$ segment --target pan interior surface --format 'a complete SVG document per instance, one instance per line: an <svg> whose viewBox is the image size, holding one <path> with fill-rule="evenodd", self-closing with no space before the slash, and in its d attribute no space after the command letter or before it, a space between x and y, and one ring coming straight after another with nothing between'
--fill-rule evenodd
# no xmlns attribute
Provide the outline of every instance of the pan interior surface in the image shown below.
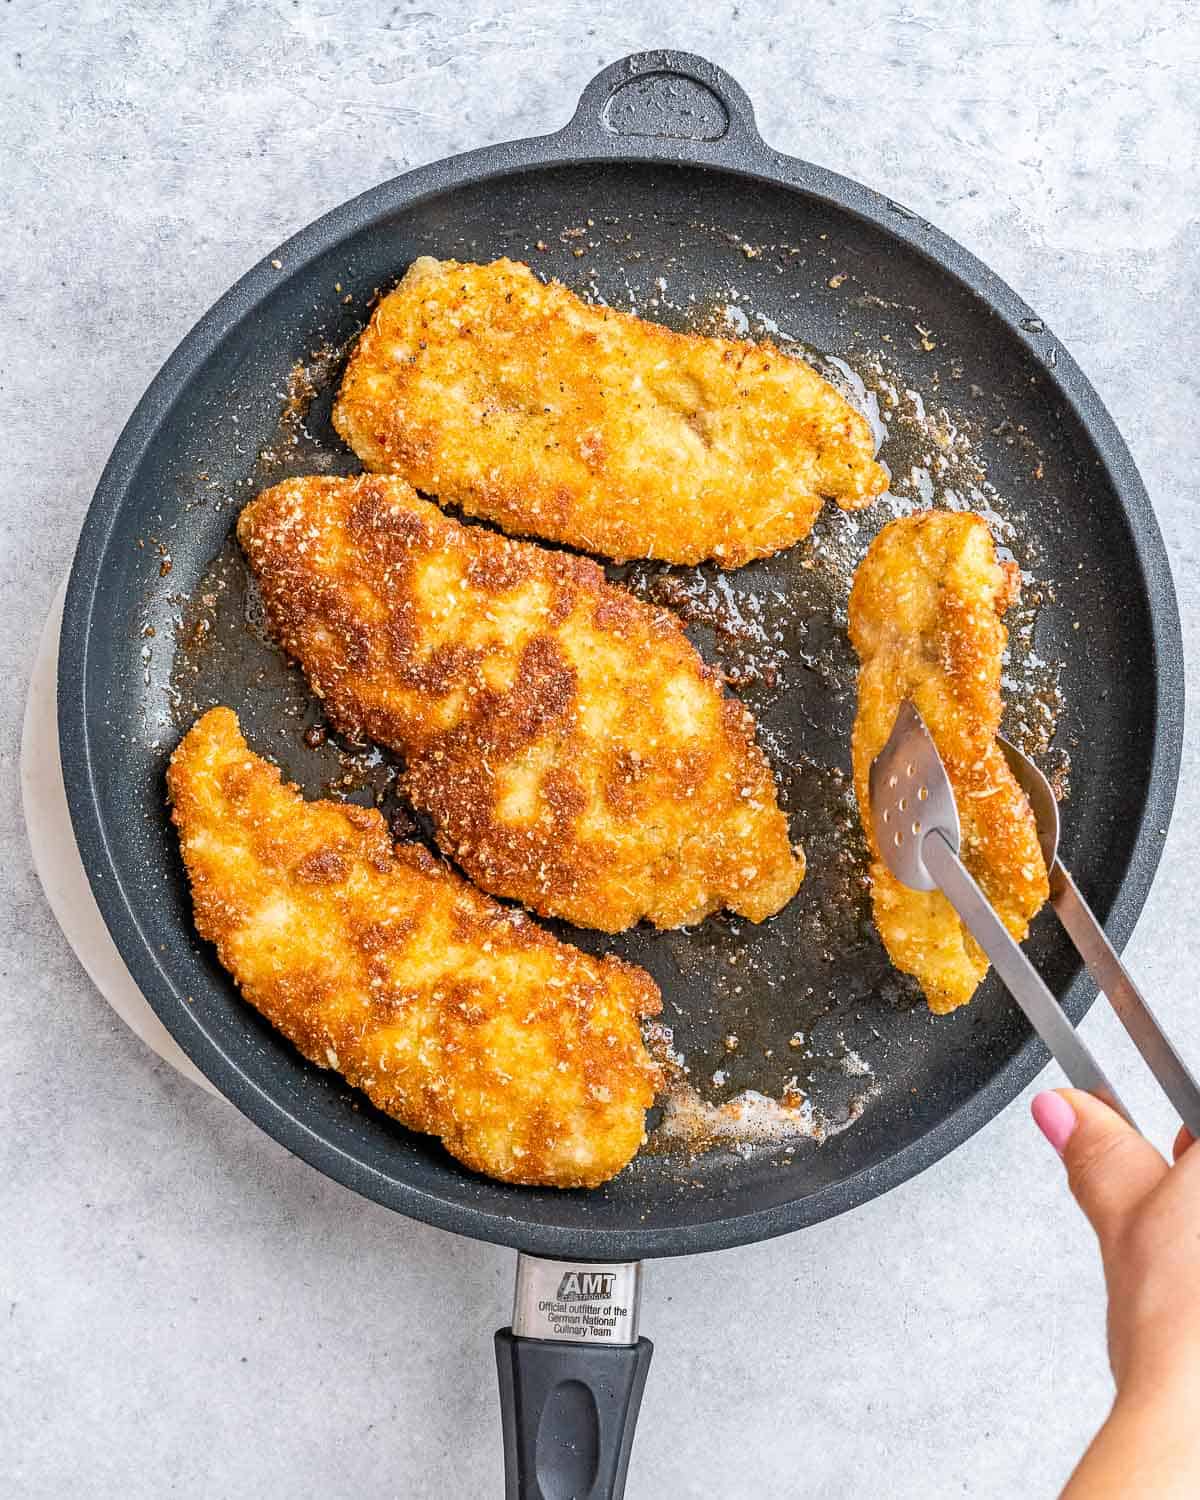
<svg viewBox="0 0 1200 1500"><path fill-rule="evenodd" d="M611 162L540 167L436 192L355 228L302 264L281 266L277 290L246 309L168 407L141 413L145 439L88 567L95 586L77 653L100 844L113 869L126 917L110 924L137 978L179 1041L242 1109L325 1171L399 1210L470 1233L558 1253L670 1254L744 1240L839 1212L926 1164L996 1111L1033 1072L1009 1067L1028 1043L1027 1027L992 977L967 1009L935 1019L889 965L871 926L848 769L855 665L844 631L848 575L876 530L898 510L928 503L986 504L1029 580L1005 732L1027 744L1056 730L1050 760L1079 792L1063 805L1063 855L1103 919L1134 862L1156 749L1156 662L1151 599L1115 477L1039 354L973 290L901 239L821 197L724 170ZM164 810L164 765L192 711L222 700L238 711L249 742L313 794L369 798L386 790L390 762L310 733L320 716L300 676L266 643L241 561L227 549L237 510L263 485L292 472L357 470L327 425L339 354L364 322L371 302L419 255L482 261L507 254L587 295L680 326L784 337L834 357L845 380L861 377L879 404L895 497L853 517L827 512L808 543L722 578L711 570L636 565L612 571L641 594L681 607L704 654L725 666L758 720L811 872L793 904L760 930L722 915L683 935L637 931L615 938L558 928L567 939L643 962L664 990L664 1020L706 1097L718 1104L747 1088L778 1096L791 1083L814 1102L829 1138L648 1150L606 1188L582 1194L519 1189L468 1175L436 1144L385 1119L335 1077L308 1065L245 1003L195 930L175 839ZM1029 943L1030 957L1077 1017L1088 1000L1068 947L1044 916ZM280 423L299 365L317 372L302 409Z"/></svg>

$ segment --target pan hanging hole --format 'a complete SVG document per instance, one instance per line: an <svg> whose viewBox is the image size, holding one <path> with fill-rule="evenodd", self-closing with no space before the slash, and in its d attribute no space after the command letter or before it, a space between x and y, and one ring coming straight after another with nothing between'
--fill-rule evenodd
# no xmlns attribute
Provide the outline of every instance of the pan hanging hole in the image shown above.
<svg viewBox="0 0 1200 1500"><path fill-rule="evenodd" d="M919 836L921 829L921 823L918 821L914 821L911 826L911 831L914 836Z"/></svg>
<svg viewBox="0 0 1200 1500"><path fill-rule="evenodd" d="M907 805L907 798L901 797L898 803L898 808L900 812L905 812Z"/></svg>
<svg viewBox="0 0 1200 1500"><path fill-rule="evenodd" d="M911 778L915 775L916 768L914 764L910 762L906 767L906 775Z"/></svg>
<svg viewBox="0 0 1200 1500"><path fill-rule="evenodd" d="M888 778L888 785L889 789L893 789L897 787L898 783L898 778L894 774Z"/></svg>
<svg viewBox="0 0 1200 1500"><path fill-rule="evenodd" d="M903 834L898 829L893 836L894 846L898 848L903 844Z"/></svg>
<svg viewBox="0 0 1200 1500"><path fill-rule="evenodd" d="M929 790L927 786L923 785L919 789L917 795L919 801L927 801L929 794Z"/></svg>
<svg viewBox="0 0 1200 1500"><path fill-rule="evenodd" d="M884 823L890 822L891 812L889 808L884 808L882 812L882 819Z"/></svg>

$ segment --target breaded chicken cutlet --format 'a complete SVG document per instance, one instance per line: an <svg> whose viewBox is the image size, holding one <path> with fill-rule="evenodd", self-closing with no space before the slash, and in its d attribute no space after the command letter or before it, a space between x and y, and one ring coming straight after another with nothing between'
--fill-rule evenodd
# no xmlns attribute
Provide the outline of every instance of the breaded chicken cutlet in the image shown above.
<svg viewBox="0 0 1200 1500"><path fill-rule="evenodd" d="M406 1127L434 1135L465 1165L502 1181L567 1188L596 1186L618 1173L637 1152L659 1076L643 1045L638 1019L660 1009L659 991L645 971L613 958L597 959L556 940L526 917L483 896L416 844L392 844L381 814L352 804L305 800L273 766L249 751L232 710L217 707L204 715L184 738L170 762L168 784L200 935L211 942L248 1001L318 1066L333 1068Z"/></svg>
<svg viewBox="0 0 1200 1500"><path fill-rule="evenodd" d="M304 669L336 728L355 738L366 736L406 756L404 787L414 804L431 815L439 843L481 888L578 925L617 932L644 918L661 928L687 925L725 906L757 922L773 914L794 894L803 877L803 859L791 846L770 767L755 741L753 719L694 650L676 617L608 584L596 563L457 523L396 476L286 480L248 504L237 532L260 584L272 632Z"/></svg>
<svg viewBox="0 0 1200 1500"><path fill-rule="evenodd" d="M860 658L857 715L853 733L853 765L857 800L872 855L870 876L876 924L894 965L917 978L934 1013L946 1013L969 1001L988 968L988 961L941 891L921 892L904 887L885 867L875 839L869 801L869 769L890 735L902 700L912 699L928 727L955 791L961 826L960 856L1016 940L1024 940L1031 920L1049 896L1047 874L1033 813L996 739L1001 720L1000 665L1008 634L1001 618L1020 590L1016 563L999 563L987 524L977 515L930 511L895 520L878 535L856 573L849 601L849 636Z"/></svg>
<svg viewBox="0 0 1200 1500"><path fill-rule="evenodd" d="M849 509L861 508L888 486L867 421L813 368L769 345L682 334L615 309L587 304L559 283L543 283L523 264L504 259L483 266L421 257L376 309L352 356L333 413L335 427L368 469L399 474L420 490L513 533L548 539L621 561L645 556L688 564L711 558L730 568L790 546L808 534L826 497Z"/></svg>

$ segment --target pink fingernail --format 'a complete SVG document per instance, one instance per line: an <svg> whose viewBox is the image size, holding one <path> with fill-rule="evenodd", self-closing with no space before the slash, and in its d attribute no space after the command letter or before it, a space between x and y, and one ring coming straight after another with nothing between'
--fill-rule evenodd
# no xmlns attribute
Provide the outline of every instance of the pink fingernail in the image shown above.
<svg viewBox="0 0 1200 1500"><path fill-rule="evenodd" d="M1061 1157L1077 1123L1077 1118L1074 1110L1068 1101L1055 1091L1045 1091L1036 1096L1032 1102L1031 1110L1035 1122L1045 1137Z"/></svg>

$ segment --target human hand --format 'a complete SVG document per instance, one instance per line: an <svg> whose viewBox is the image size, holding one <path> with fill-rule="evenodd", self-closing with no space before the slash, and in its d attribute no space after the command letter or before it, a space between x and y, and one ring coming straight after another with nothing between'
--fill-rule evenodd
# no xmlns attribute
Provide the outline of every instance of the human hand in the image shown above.
<svg viewBox="0 0 1200 1500"><path fill-rule="evenodd" d="M1108 1294L1108 1350L1118 1395L1113 1410L1064 1492L1063 1500L1105 1500L1136 1495L1152 1500L1200 1495L1200 1279L1200 1154L1186 1129L1177 1136L1170 1167L1156 1149L1103 1102L1076 1089L1038 1094L1032 1111L1039 1128L1063 1158L1071 1191L1098 1236Z"/></svg>
<svg viewBox="0 0 1200 1500"><path fill-rule="evenodd" d="M1169 1167L1157 1150L1112 1110L1089 1094L1069 1089L1039 1095L1033 1102L1034 1120L1064 1160L1072 1193L1098 1236L1108 1292L1108 1338L1110 1362L1119 1393L1186 1375L1196 1378L1200 1394L1200 1152L1187 1154L1193 1138L1181 1129L1174 1146L1175 1167Z"/></svg>

